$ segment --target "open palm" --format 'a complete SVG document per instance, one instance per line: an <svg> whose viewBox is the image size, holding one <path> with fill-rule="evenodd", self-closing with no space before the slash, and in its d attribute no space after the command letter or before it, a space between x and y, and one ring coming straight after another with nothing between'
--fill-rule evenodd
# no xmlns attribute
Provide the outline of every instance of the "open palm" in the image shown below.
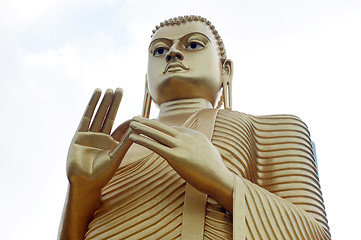
<svg viewBox="0 0 361 240"><path fill-rule="evenodd" d="M95 109L101 95L101 91L97 88L94 92L87 107L76 132L70 145L67 160L67 175L71 184L79 185L84 188L99 190L110 180L118 168L126 149L123 143L118 143L110 134L114 121L122 96L122 90L117 88L115 92L109 89L105 93L102 101L93 120L92 120Z"/></svg>

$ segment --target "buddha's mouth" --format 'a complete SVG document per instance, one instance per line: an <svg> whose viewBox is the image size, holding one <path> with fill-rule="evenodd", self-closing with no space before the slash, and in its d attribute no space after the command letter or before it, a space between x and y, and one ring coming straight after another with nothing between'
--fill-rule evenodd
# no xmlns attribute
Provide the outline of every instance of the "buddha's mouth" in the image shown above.
<svg viewBox="0 0 361 240"><path fill-rule="evenodd" d="M163 70L163 74L167 73L168 72L175 72L185 70L189 70L189 68L184 65L180 62L170 62L172 63L168 63L164 71Z"/></svg>

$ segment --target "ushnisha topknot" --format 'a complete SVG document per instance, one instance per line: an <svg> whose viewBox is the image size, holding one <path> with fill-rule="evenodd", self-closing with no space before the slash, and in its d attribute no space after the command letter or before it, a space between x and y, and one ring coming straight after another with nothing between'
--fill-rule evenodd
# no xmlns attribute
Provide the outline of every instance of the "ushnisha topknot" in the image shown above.
<svg viewBox="0 0 361 240"><path fill-rule="evenodd" d="M171 18L162 22L158 25L155 28L152 32L152 37L158 29L162 28L160 27L175 25L181 25L179 24L195 21L199 21L205 23L210 29L214 35L217 42L220 55L222 61L227 59L226 51L224 45L224 44L218 32L215 28L211 23L210 21L203 17L194 15L184 15L186 16L182 16Z"/></svg>

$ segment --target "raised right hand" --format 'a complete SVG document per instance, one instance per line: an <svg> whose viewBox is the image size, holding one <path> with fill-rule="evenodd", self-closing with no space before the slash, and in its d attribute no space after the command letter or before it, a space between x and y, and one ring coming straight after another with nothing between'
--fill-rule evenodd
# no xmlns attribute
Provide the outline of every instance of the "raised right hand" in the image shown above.
<svg viewBox="0 0 361 240"><path fill-rule="evenodd" d="M100 191L114 175L118 168L126 152L131 144L127 137L120 143L113 139L110 134L114 121L123 93L121 89L116 89L114 93L110 88L105 93L102 101L93 120L92 119L96 106L100 98L101 93L101 89L96 89L93 94L77 129L70 146L67 158L67 175L71 185L86 191Z"/></svg>

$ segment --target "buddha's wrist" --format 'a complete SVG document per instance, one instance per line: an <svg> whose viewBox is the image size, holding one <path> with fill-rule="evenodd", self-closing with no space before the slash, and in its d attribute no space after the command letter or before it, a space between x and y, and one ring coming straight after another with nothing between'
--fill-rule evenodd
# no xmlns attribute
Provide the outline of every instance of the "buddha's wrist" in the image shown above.
<svg viewBox="0 0 361 240"><path fill-rule="evenodd" d="M233 186L234 182L233 177L234 179L233 173L229 172L225 173L227 174L224 174L220 181L216 184L213 187L209 194L210 195L220 204L228 211L232 213L233 211Z"/></svg>

